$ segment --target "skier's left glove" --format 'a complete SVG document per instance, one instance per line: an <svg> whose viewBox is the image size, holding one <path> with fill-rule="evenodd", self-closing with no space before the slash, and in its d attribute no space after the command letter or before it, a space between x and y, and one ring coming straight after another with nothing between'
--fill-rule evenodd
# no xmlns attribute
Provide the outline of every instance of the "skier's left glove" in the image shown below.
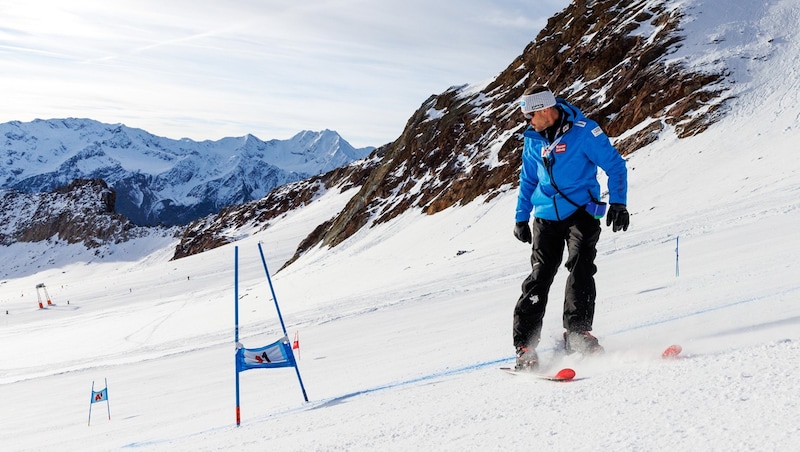
<svg viewBox="0 0 800 452"><path fill-rule="evenodd" d="M620 230L627 231L629 224L629 215L625 204L615 203L611 203L606 218L606 225L609 226L613 224L612 232L616 232Z"/></svg>

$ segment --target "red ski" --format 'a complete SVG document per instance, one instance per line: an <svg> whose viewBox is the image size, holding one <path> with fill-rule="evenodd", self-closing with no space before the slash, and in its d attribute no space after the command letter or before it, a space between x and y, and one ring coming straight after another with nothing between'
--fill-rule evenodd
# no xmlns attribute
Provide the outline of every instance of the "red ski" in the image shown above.
<svg viewBox="0 0 800 452"><path fill-rule="evenodd" d="M576 374L574 370L569 368L564 368L553 374L528 371L526 370L519 371L510 367L501 367L500 369L513 375L528 376L543 380L563 382L573 380Z"/></svg>
<svg viewBox="0 0 800 452"><path fill-rule="evenodd" d="M666 348L662 353L662 358L667 359L674 359L678 357L682 351L682 346L675 344Z"/></svg>

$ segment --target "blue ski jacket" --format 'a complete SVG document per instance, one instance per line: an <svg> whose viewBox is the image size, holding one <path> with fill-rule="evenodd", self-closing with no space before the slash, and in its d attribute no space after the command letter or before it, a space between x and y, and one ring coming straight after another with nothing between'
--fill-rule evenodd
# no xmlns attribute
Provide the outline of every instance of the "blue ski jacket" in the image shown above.
<svg viewBox="0 0 800 452"><path fill-rule="evenodd" d="M609 203L627 204L627 168L624 160L597 123L585 117L581 111L559 97L557 106L565 116L561 126L552 143L544 136L529 126L523 135L524 141L518 198L515 218L516 222L528 222L533 211L534 217L550 220L563 220L592 200L599 201L601 196L597 173L598 167L602 168L608 176Z"/></svg>

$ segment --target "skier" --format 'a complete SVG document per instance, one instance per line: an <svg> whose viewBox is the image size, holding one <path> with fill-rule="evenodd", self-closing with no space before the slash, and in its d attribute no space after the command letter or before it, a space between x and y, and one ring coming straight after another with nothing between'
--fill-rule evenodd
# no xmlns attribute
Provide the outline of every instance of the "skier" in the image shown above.
<svg viewBox="0 0 800 452"><path fill-rule="evenodd" d="M606 225L613 226L613 231L626 231L629 225L629 214L626 208L627 188L627 171L625 162L598 124L584 116L581 111L543 86L535 86L525 92L520 101L521 110L530 125L525 131L514 234L520 241L532 244L531 272L522 285L522 293L515 306L513 320L513 341L516 352L516 370L534 370L539 366L536 348L539 342L549 292L566 246L568 254L565 266L569 271L564 298L563 319L565 346L568 353L577 352L588 354L602 352L603 348L591 333L595 308L596 289L594 280L596 249L601 230L600 221L607 207L600 199L600 185L597 179L597 167L602 168L608 176L609 204ZM531 230L529 223L532 212L534 217Z"/></svg>

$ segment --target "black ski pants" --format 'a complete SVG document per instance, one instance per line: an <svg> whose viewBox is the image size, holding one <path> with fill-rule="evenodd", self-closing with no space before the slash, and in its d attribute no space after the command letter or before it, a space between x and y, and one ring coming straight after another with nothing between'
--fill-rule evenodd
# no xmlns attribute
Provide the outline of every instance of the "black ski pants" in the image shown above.
<svg viewBox="0 0 800 452"><path fill-rule="evenodd" d="M532 240L531 273L522 283L522 293L514 309L513 326L513 339L515 347L521 346L536 347L539 341L550 288L562 259L565 245L569 254L565 266L570 273L566 283L563 312L563 326L569 331L591 331L594 317L596 293L594 275L597 269L594 263L597 252L596 247L601 231L600 222L583 209L579 209L567 219L557 221L534 218L532 228Z"/></svg>

